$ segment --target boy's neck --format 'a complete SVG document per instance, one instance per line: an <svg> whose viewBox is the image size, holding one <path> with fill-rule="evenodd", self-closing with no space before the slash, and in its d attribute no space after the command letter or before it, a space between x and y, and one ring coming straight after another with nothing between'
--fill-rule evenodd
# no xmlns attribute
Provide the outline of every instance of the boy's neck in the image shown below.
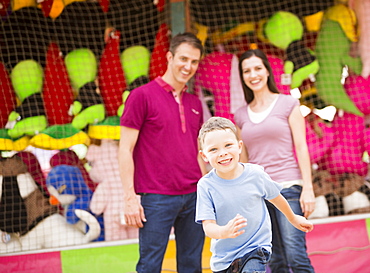
<svg viewBox="0 0 370 273"><path fill-rule="evenodd" d="M230 180L235 179L242 175L242 174L244 170L244 165L239 163L235 169L230 171L226 173L223 173L219 171L216 169L216 174L221 178L226 180Z"/></svg>

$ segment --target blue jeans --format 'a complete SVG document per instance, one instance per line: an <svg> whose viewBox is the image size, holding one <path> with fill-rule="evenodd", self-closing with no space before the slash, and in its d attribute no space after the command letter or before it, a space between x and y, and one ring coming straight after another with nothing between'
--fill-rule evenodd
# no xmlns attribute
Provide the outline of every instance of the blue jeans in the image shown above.
<svg viewBox="0 0 370 273"><path fill-rule="evenodd" d="M172 195L148 194L141 195L141 201L147 221L144 223L144 227L139 229L139 245L140 257L136 269L138 273L160 273L162 269L162 264L172 226L173 227L176 241L176 250L177 272L182 273L202 273L201 259L204 242L204 234L202 225L195 223L196 192L191 194L170 196Z"/></svg>
<svg viewBox="0 0 370 273"><path fill-rule="evenodd" d="M266 267L267 263L269 260L271 255L270 252L265 249L260 247L242 257L235 260L233 262L226 270L219 271L213 273L265 273L266 271Z"/></svg>
<svg viewBox="0 0 370 273"><path fill-rule="evenodd" d="M272 273L287 273L291 272L298 273L308 272L313 273L314 271L309 258L308 259L306 244L306 234L293 226L280 211L267 201L267 206L271 217L273 238L272 243L272 255L269 264ZM301 186L296 185L282 190L281 193L287 200L294 213L299 215L303 215L300 205L299 199L301 194L302 188Z"/></svg>

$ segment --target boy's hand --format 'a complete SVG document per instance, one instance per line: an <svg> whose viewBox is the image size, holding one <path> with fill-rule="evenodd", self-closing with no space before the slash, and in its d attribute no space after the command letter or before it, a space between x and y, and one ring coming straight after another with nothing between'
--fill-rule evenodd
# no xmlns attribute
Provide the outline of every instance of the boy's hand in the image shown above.
<svg viewBox="0 0 370 273"><path fill-rule="evenodd" d="M292 225L296 227L298 229L304 232L309 232L313 230L313 224L304 217L299 215L295 215L293 219L290 221Z"/></svg>
<svg viewBox="0 0 370 273"><path fill-rule="evenodd" d="M227 225L223 226L222 237L225 238L234 238L244 233L245 232L244 228L243 230L241 230L242 228L247 226L247 219L242 216L239 214L237 214L234 218L229 221Z"/></svg>

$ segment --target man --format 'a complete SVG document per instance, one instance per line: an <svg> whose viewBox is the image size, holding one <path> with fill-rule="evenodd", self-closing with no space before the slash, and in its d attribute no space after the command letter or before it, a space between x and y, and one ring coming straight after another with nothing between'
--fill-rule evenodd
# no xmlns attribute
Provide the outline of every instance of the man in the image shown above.
<svg viewBox="0 0 370 273"><path fill-rule="evenodd" d="M160 272L171 229L174 227L177 251L177 272L182 273L192 273L201 272L201 258L204 240L204 234L201 226L195 223L196 187L198 181L206 170L198 154L198 145L197 138L198 132L203 122L202 104L196 96L186 92L186 85L196 71L204 49L199 39L192 33L177 34L171 41L170 48L166 55L168 66L164 75L132 91L125 104L125 109L121 119L121 133L119 153L120 175L124 186L125 220L128 225L140 228L139 233L140 257L136 269L138 273L153 273ZM141 204L137 198L137 193L141 196Z"/></svg>

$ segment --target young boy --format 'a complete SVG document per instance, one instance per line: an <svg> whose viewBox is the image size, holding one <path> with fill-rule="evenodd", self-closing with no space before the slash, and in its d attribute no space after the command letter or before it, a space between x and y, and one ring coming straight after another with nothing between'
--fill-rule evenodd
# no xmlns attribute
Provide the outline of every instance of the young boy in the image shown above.
<svg viewBox="0 0 370 273"><path fill-rule="evenodd" d="M202 223L206 235L212 239L211 246L212 255L211 260L211 270L218 273L225 272L265 272L267 263L271 254L271 243L272 239L271 224L267 208L265 203L265 199L277 207L287 218L293 226L304 232L308 232L313 229L313 225L303 217L294 214L285 198L280 193L282 187L271 179L260 165L239 162L239 157L242 150L242 141L238 139L236 127L230 120L219 117L211 117L202 127L199 133L200 153L204 161L208 162L214 168L199 181L197 194L196 223Z"/></svg>

